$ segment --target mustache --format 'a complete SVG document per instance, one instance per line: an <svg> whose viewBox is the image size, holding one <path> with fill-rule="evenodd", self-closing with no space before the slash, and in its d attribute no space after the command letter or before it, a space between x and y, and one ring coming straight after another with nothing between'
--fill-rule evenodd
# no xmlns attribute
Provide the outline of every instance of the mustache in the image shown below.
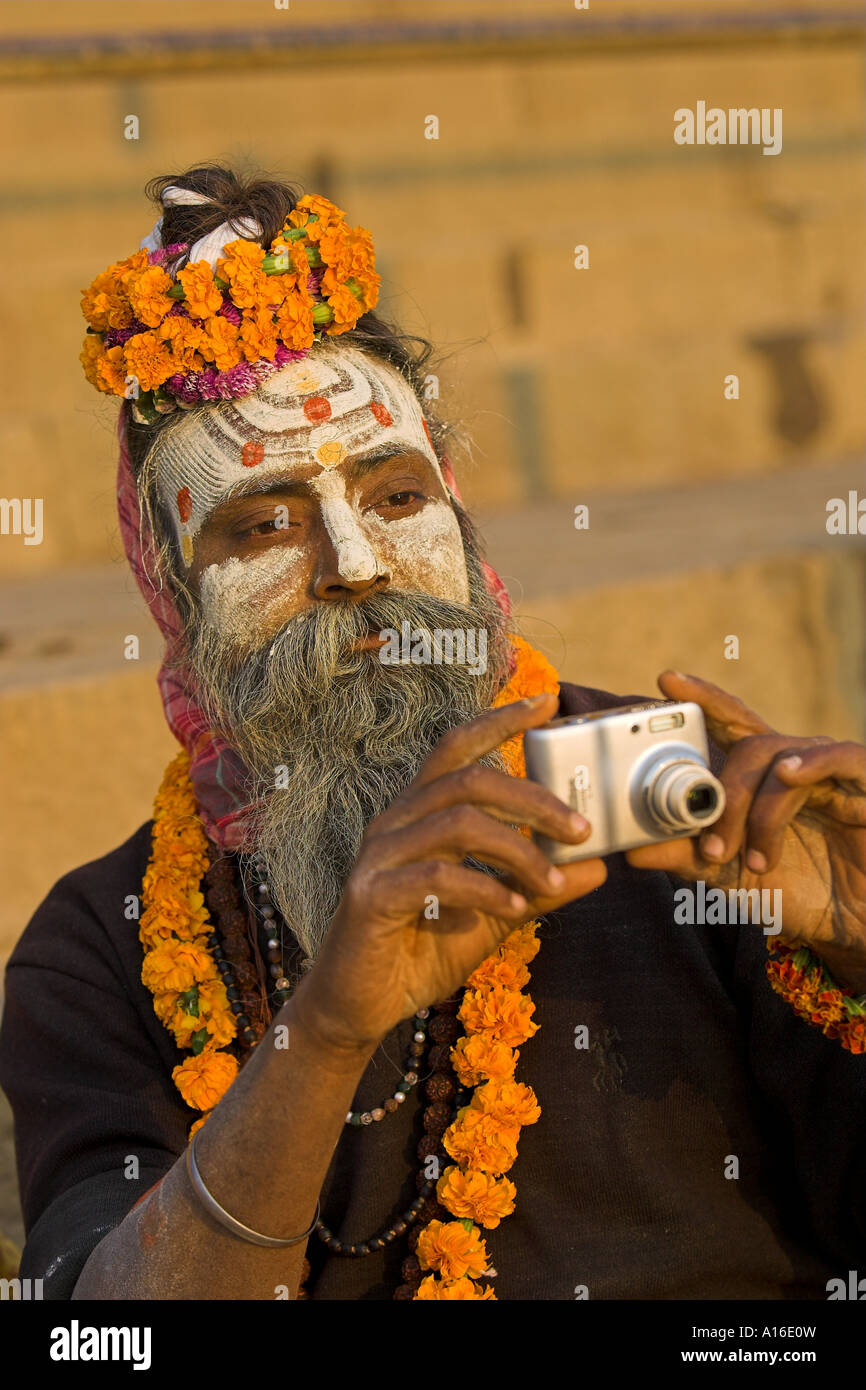
<svg viewBox="0 0 866 1390"><path fill-rule="evenodd" d="M321 602L285 621L276 634L251 647L204 623L198 623L192 638L191 657L206 690L214 684L221 692L221 703L232 707L241 698L248 716L256 714L256 690L269 686L281 669L295 695L312 703L333 696L335 690L364 676L373 681L405 672L406 666L394 667L380 661L377 649L358 649L357 644L370 635L386 630L398 633L406 623L413 632L457 631L483 633L490 654L488 677L497 688L507 676L507 654L504 641L505 619L494 599L486 596L466 604L413 591L390 590L356 599Z"/></svg>

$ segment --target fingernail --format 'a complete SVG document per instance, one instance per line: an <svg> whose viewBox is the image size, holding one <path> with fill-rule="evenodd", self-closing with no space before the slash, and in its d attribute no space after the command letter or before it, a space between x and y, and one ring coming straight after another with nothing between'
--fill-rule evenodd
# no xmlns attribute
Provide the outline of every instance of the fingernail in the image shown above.
<svg viewBox="0 0 866 1390"><path fill-rule="evenodd" d="M796 754L779 761L778 766L792 772L796 771L802 764L802 758Z"/></svg>
<svg viewBox="0 0 866 1390"><path fill-rule="evenodd" d="M530 707L534 707L538 705L548 698L548 693L543 693L541 694L525 698L523 702L526 705Z"/></svg>
<svg viewBox="0 0 866 1390"><path fill-rule="evenodd" d="M746 860L746 864L753 872L762 873L766 871L767 867L767 861L764 855L757 851L751 850L747 853Z"/></svg>
<svg viewBox="0 0 866 1390"><path fill-rule="evenodd" d="M716 834L711 834L704 839L702 843L703 852L706 857L713 858L721 858L724 853L725 846L724 842L720 836Z"/></svg>
<svg viewBox="0 0 866 1390"><path fill-rule="evenodd" d="M565 877L561 871L553 866L548 872L546 880L549 886L555 889L562 887L565 882Z"/></svg>
<svg viewBox="0 0 866 1390"><path fill-rule="evenodd" d="M681 671L674 669L670 669L669 673L682 680L688 678Z"/></svg>
<svg viewBox="0 0 866 1390"><path fill-rule="evenodd" d="M516 911L522 910L528 906L527 900L521 895L512 892L510 899L512 908Z"/></svg>
<svg viewBox="0 0 866 1390"><path fill-rule="evenodd" d="M588 822L584 817L577 813L570 813L568 819L568 824L570 829L577 833L581 833L588 828Z"/></svg>

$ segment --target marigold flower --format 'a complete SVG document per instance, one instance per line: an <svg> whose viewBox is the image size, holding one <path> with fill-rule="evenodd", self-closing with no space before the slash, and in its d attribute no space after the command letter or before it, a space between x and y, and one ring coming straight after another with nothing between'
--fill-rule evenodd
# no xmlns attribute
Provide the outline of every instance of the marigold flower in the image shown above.
<svg viewBox="0 0 866 1390"><path fill-rule="evenodd" d="M205 945L192 942L170 941L157 946L145 953L142 969L142 980L146 987L153 991L185 991L198 982L216 978L217 970Z"/></svg>
<svg viewBox="0 0 866 1390"><path fill-rule="evenodd" d="M349 277L351 264L351 247L345 226L338 224L326 229L319 238L318 245L319 254L326 268L323 275L322 288L323 293L328 294Z"/></svg>
<svg viewBox="0 0 866 1390"><path fill-rule="evenodd" d="M265 255L263 248L256 243L242 239L226 244L223 256L217 260L217 275L229 283L232 302L239 308L254 308L265 301L269 293L268 278L262 270L261 265Z"/></svg>
<svg viewBox="0 0 866 1390"><path fill-rule="evenodd" d="M102 339L96 334L87 333L85 337L79 357L87 380L94 386L101 389L97 369L103 350Z"/></svg>
<svg viewBox="0 0 866 1390"><path fill-rule="evenodd" d="M172 1070L172 1078L186 1103L196 1109L209 1111L214 1108L233 1082L239 1070L237 1061L231 1054L220 1051L207 1051L187 1059Z"/></svg>
<svg viewBox="0 0 866 1390"><path fill-rule="evenodd" d="M184 290L184 305L189 315L194 319L208 319L216 315L222 306L222 294L214 281L213 270L207 261L201 260L186 266L178 272L178 279Z"/></svg>
<svg viewBox="0 0 866 1390"><path fill-rule="evenodd" d="M518 1046L534 1035L540 1026L532 1022L531 1015L535 1009L534 1003L526 996L518 992L496 986L488 990L468 990L464 996L458 1015L467 1033L482 1032L496 1041L502 1041L511 1046Z"/></svg>
<svg viewBox="0 0 866 1390"><path fill-rule="evenodd" d="M130 279L127 289L128 298L133 311L138 319L151 327L157 327L174 306L175 301L167 293L174 283L161 266L155 265L146 268Z"/></svg>
<svg viewBox="0 0 866 1390"><path fill-rule="evenodd" d="M537 938L538 922L532 922L523 925L510 934L502 944L500 950L505 958L512 958L527 964L537 955L540 948L540 943Z"/></svg>
<svg viewBox="0 0 866 1390"><path fill-rule="evenodd" d="M443 1136L443 1143L446 1150L456 1163L463 1167L498 1174L509 1171L516 1158L519 1130L507 1128L497 1123L491 1116L471 1107L465 1107Z"/></svg>
<svg viewBox="0 0 866 1390"><path fill-rule="evenodd" d="M449 1166L437 1182L437 1196L440 1203L458 1219L471 1219L488 1229L493 1229L514 1210L516 1187L508 1178L497 1178L485 1172L476 1170L464 1172L457 1167Z"/></svg>
<svg viewBox="0 0 866 1390"><path fill-rule="evenodd" d="M442 1222L434 1219L420 1233L416 1249L416 1255L422 1267L440 1271L444 1279L458 1279L464 1275L479 1277L487 1267L489 1262L485 1244L476 1231L469 1231L459 1222Z"/></svg>
<svg viewBox="0 0 866 1390"><path fill-rule="evenodd" d="M525 965L515 956L500 955L486 958L466 980L467 988L474 989L490 988L497 984L509 990L520 991L529 981L530 973Z"/></svg>
<svg viewBox="0 0 866 1390"><path fill-rule="evenodd" d="M490 1115L500 1125L510 1129L532 1124L538 1120L541 1110L531 1086L514 1081L490 1081L475 1090L470 1106Z"/></svg>
<svg viewBox="0 0 866 1390"><path fill-rule="evenodd" d="M160 892L151 894L151 887L156 881L151 877L146 892L150 901L141 918L140 935L142 940L154 945L159 941L167 941L173 935L181 941L191 942L204 935L208 923L208 912L202 894L197 890L191 890L179 885L177 881L159 880Z"/></svg>
<svg viewBox="0 0 866 1390"><path fill-rule="evenodd" d="M81 303L82 310L91 327L99 333L103 333L109 328L123 329L129 325L132 317L132 310L121 283L116 267L112 267L98 276L87 290L83 291Z"/></svg>
<svg viewBox="0 0 866 1390"><path fill-rule="evenodd" d="M147 391L160 386L173 374L174 366L171 355L166 344L154 330L134 335L123 345L123 356L127 372L136 377L140 389Z"/></svg>
<svg viewBox="0 0 866 1390"><path fill-rule="evenodd" d="M119 345L105 351L96 364L96 372L99 385L104 392L120 396L125 395L127 387L127 370L124 357L124 348Z"/></svg>
<svg viewBox="0 0 866 1390"><path fill-rule="evenodd" d="M461 1083L466 1086L474 1086L486 1079L508 1079L513 1075L519 1055L505 1043L497 1042L481 1034L474 1034L458 1040L450 1055L452 1065Z"/></svg>
<svg viewBox="0 0 866 1390"><path fill-rule="evenodd" d="M449 1281L444 1281L431 1274L422 1281L417 1290L413 1301L497 1301L493 1289L487 1286L483 1289L467 1277Z"/></svg>
<svg viewBox="0 0 866 1390"><path fill-rule="evenodd" d="M314 340L314 326L311 307L295 293L288 295L276 315L277 331L282 342L291 350L303 350L311 347Z"/></svg>
<svg viewBox="0 0 866 1390"><path fill-rule="evenodd" d="M302 198L289 216L288 223L293 228L304 228L308 240L312 243L318 242L323 235L336 223L345 219L345 213L327 199L320 195L312 194ZM309 221L310 214L316 214L317 221Z"/></svg>
<svg viewBox="0 0 866 1390"><path fill-rule="evenodd" d="M239 328L224 317L215 317L206 321L205 332L201 347L202 354L206 360L212 361L219 371L227 371L242 360L242 354L238 346Z"/></svg>
<svg viewBox="0 0 866 1390"><path fill-rule="evenodd" d="M345 285L339 285L328 297L327 302L334 316L334 320L328 327L326 331L329 335L337 335L351 330L355 326L362 311L359 301Z"/></svg>
<svg viewBox="0 0 866 1390"><path fill-rule="evenodd" d="M244 355L248 361L256 361L265 358L273 360L278 345L277 330L270 307L264 306L255 309L252 313L244 314L240 329L240 336Z"/></svg>
<svg viewBox="0 0 866 1390"><path fill-rule="evenodd" d="M160 336L169 343L176 370L180 372L195 370L197 361L203 363L198 353L205 333L201 324L193 321L182 314L173 314L163 320L159 329Z"/></svg>

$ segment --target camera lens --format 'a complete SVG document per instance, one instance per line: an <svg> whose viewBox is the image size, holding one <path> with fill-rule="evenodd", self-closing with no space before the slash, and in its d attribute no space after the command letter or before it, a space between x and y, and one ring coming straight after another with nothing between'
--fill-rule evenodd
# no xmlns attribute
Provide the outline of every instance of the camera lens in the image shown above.
<svg viewBox="0 0 866 1390"><path fill-rule="evenodd" d="M688 794L686 800L687 810L696 817L703 817L715 809L717 802L715 790L711 786L703 785L692 789Z"/></svg>
<svg viewBox="0 0 866 1390"><path fill-rule="evenodd" d="M717 818L724 806L724 791L720 783L702 762L684 758L677 758L652 770L644 789L644 803L647 811L655 823L668 832L675 831L694 832L709 820Z"/></svg>

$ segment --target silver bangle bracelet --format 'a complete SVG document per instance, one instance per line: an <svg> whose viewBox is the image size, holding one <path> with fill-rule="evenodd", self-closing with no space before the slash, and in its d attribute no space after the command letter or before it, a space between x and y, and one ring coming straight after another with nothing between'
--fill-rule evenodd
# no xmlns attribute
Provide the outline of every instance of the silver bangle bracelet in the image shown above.
<svg viewBox="0 0 866 1390"><path fill-rule="evenodd" d="M197 1166L194 1150L199 1130L186 1149L186 1168L193 1186L202 1203L211 1215L230 1232L251 1243L268 1247L288 1247L307 1240L314 1231L320 1217L320 1208L318 1198L316 1204L316 1212L310 1227L300 1235L287 1239L271 1237L257 1233L234 1218L217 1202L205 1186Z"/></svg>

